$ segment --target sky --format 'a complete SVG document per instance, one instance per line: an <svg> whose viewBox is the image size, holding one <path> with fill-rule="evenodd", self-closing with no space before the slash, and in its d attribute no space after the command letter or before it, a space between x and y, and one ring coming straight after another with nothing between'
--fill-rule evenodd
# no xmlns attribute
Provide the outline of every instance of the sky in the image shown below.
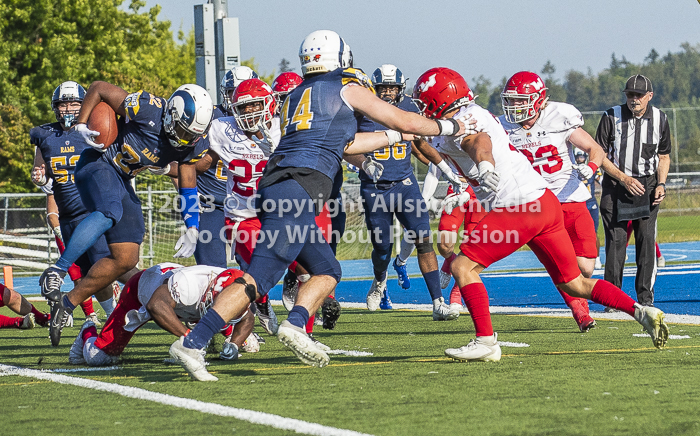
<svg viewBox="0 0 700 436"><path fill-rule="evenodd" d="M653 48L661 54L680 51L681 43L700 44L700 0L590 0L574 2L557 0L501 1L444 0L437 2L422 0L387 1L369 1L305 0L297 2L278 0L228 1L228 17L239 17L242 59L256 58L261 75L277 70L281 59L285 57L299 74L298 48L305 36L315 30L328 29L338 32L352 49L356 66L370 74L382 63L394 63L409 79L410 88L424 70L442 65L455 69L471 83L482 75L494 84L520 70L540 72L548 59L556 68L555 78L561 79L568 70L599 72L608 67L613 53L620 59L624 56L630 62L640 64ZM171 20L173 31L193 29L193 7L207 0L146 0L147 9L159 3L162 8L159 18Z"/></svg>

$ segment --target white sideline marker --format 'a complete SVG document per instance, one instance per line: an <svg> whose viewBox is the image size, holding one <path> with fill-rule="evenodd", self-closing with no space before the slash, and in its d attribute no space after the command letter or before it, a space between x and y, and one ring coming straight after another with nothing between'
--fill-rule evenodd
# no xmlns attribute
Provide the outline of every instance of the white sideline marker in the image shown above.
<svg viewBox="0 0 700 436"><path fill-rule="evenodd" d="M252 423L292 431L303 434L323 436L372 436L350 430L334 428L299 420L266 413L242 409L154 392L139 388L52 373L0 364L0 376L19 376L45 380L63 384L119 394L126 397L154 402L184 409L197 411L214 415L233 418Z"/></svg>

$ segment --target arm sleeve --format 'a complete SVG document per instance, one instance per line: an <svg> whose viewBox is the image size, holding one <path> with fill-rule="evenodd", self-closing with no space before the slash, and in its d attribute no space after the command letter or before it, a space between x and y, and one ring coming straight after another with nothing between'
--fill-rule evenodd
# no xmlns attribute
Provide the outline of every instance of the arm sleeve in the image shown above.
<svg viewBox="0 0 700 436"><path fill-rule="evenodd" d="M423 188L422 193L424 200L431 198L434 194L436 190L438 185L438 181L441 171L437 167L437 166L431 163L429 167L429 171L426 175Z"/></svg>

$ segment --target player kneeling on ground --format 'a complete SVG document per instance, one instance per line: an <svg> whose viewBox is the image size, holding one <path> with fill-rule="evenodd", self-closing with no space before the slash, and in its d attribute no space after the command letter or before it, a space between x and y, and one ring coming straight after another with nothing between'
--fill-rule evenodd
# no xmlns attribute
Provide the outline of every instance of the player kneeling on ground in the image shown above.
<svg viewBox="0 0 700 436"><path fill-rule="evenodd" d="M164 263L150 268L134 276L127 284L121 294L118 304L99 335L92 321L85 322L69 353L69 362L73 364L86 364L92 366L110 365L116 362L136 331L148 321L152 319L162 328L179 337L185 337L189 331L182 323L197 323L212 304L222 289L243 274L239 271L207 266L197 266L185 267L172 263ZM241 317L231 322L234 326L231 336L227 337L220 357L225 360L232 360L238 357L238 350L251 334L254 321L252 314L247 310Z"/></svg>
<svg viewBox="0 0 700 436"><path fill-rule="evenodd" d="M668 328L664 322L664 313L658 309L639 305L621 290L608 282L584 277L579 270L574 249L564 225L564 219L560 203L543 178L534 170L525 156L511 147L508 136L501 125L490 113L473 102L473 94L462 76L448 68L434 68L423 74L416 82L414 98L423 102L426 116L437 119L475 120L478 133L456 137L436 137L433 142L434 149L426 146L421 151L437 166L444 158L451 167L469 181L477 198L490 211L475 227L468 240L460 245L461 254L452 263L451 268L475 326L476 338L464 347L444 350L446 355L455 359L469 361L499 361L502 354L491 324L488 295L479 275L485 268L527 244L546 268L555 285L571 296L588 299L605 306L613 307L634 317L650 335L656 348L663 348L668 338Z"/></svg>

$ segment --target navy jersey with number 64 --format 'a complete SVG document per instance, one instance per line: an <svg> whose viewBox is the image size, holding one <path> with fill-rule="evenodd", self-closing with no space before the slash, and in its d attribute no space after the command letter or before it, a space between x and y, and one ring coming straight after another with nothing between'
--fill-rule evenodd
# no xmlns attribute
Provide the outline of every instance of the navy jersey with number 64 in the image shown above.
<svg viewBox="0 0 700 436"><path fill-rule="evenodd" d="M69 222L87 212L82 202L80 195L74 182L74 170L83 150L90 148L85 142L81 135L63 130L60 124L56 122L35 127L30 130L30 142L38 148L45 163L47 178L53 179L53 193L59 212L59 218L61 222Z"/></svg>
<svg viewBox="0 0 700 436"><path fill-rule="evenodd" d="M369 155L375 160L382 164L384 168L382 175L378 182L386 182L401 181L413 174L413 169L411 165L411 141L404 141L375 151ZM362 132L387 131L386 127L364 117L359 130ZM399 103L397 107L405 111L419 113L419 110L415 103L409 98L404 98ZM363 171L359 171L359 178L363 181L369 183L374 183L372 179Z"/></svg>
<svg viewBox="0 0 700 436"><path fill-rule="evenodd" d="M195 160L196 154L194 147L186 147L176 148L171 145L163 128L163 113L167 103L165 99L154 96L144 91L138 91L127 96L124 102L124 107L127 115L124 123L119 125L119 132L116 140L103 155L102 158L111 163L120 175L125 178L133 178L136 171L144 167L165 168L171 161L184 162Z"/></svg>
<svg viewBox="0 0 700 436"><path fill-rule="evenodd" d="M358 68L339 69L305 79L287 98L281 110L281 141L270 159L280 167L308 168L318 171L333 180L340 166L344 149L357 133L362 116L351 109L341 98L340 91L344 86L353 83L373 89L369 78Z"/></svg>

